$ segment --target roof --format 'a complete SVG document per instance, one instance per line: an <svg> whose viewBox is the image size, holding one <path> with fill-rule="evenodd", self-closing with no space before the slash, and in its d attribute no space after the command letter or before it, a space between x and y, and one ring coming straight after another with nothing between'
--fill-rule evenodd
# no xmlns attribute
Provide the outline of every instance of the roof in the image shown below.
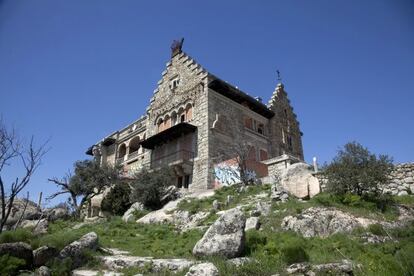
<svg viewBox="0 0 414 276"><path fill-rule="evenodd" d="M269 119L273 117L275 113L269 109L266 105L259 101L255 99L246 93L223 81L219 79L215 79L209 83L209 88L230 99L240 104L246 103L250 109L259 114Z"/></svg>
<svg viewBox="0 0 414 276"><path fill-rule="evenodd" d="M197 129L197 127L193 125L188 123L182 122L156 134L152 136L141 142L141 145L145 148L150 149L154 149L155 146L160 145L170 140L173 140L183 135L183 134L187 134L193 132Z"/></svg>

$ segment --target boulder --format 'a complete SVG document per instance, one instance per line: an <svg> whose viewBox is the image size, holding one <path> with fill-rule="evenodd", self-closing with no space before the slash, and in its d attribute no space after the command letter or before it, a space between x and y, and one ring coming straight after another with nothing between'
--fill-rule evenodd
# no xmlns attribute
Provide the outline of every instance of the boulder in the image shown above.
<svg viewBox="0 0 414 276"><path fill-rule="evenodd" d="M274 201L279 201L284 202L288 201L289 197L288 191L281 187L276 185L272 185L271 187L271 191L270 198Z"/></svg>
<svg viewBox="0 0 414 276"><path fill-rule="evenodd" d="M218 211L220 208L220 203L217 199L213 201L212 206L213 210Z"/></svg>
<svg viewBox="0 0 414 276"><path fill-rule="evenodd" d="M124 274L119 272L115 272L103 270L93 270L79 269L75 269L77 270L73 270L71 275L74 276L123 276ZM135 276L139 275L142 276L142 274L136 274Z"/></svg>
<svg viewBox="0 0 414 276"><path fill-rule="evenodd" d="M62 249L59 254L59 258L63 259L69 257L72 259L72 263L74 267L77 267L82 264L83 252L85 249L94 250L98 247L98 237L96 233L94 232L90 232L81 237L79 240L73 242Z"/></svg>
<svg viewBox="0 0 414 276"><path fill-rule="evenodd" d="M193 249L193 254L196 256L211 256L216 255L230 258L239 257L243 252L245 241L245 229L246 219L242 211L238 207L227 211L211 225L202 238L198 241Z"/></svg>
<svg viewBox="0 0 414 276"><path fill-rule="evenodd" d="M45 266L42 266L35 270L35 271L34 275L37 276L51 276L51 272L49 268Z"/></svg>
<svg viewBox="0 0 414 276"><path fill-rule="evenodd" d="M254 261L254 260L248 257L237 257L239 258L235 258L227 260L227 264L228 263L237 267L242 266L251 262Z"/></svg>
<svg viewBox="0 0 414 276"><path fill-rule="evenodd" d="M312 207L305 210L300 214L296 216L288 216L284 218L281 225L283 230L292 230L303 235L305 237L313 237L317 236L322 237L326 237L335 233L342 232L349 232L358 227L366 227L371 224L376 223L376 221L369 219L358 217L352 215L333 208Z"/></svg>
<svg viewBox="0 0 414 276"><path fill-rule="evenodd" d="M177 199L179 197L180 197L179 189L174 185L170 185L172 186L167 187L162 196L160 200L164 203L169 202L169 201Z"/></svg>
<svg viewBox="0 0 414 276"><path fill-rule="evenodd" d="M33 251L33 262L36 267L39 267L44 265L50 260L55 257L57 257L58 253L59 253L57 249L53 247L43 246Z"/></svg>
<svg viewBox="0 0 414 276"><path fill-rule="evenodd" d="M126 256L124 255L114 255L112 256L104 256L100 257L104 266L108 269L113 270L118 270L126 268L142 267L147 266L154 272L159 272L164 270L168 270L172 272L176 272L187 268L193 265L195 262L190 260L182 259L155 259L151 257Z"/></svg>
<svg viewBox="0 0 414 276"><path fill-rule="evenodd" d="M291 165L282 171L281 176L281 184L290 194L302 199L312 197L320 192L319 180L312 175L312 171L310 165L303 163L296 163Z"/></svg>
<svg viewBox="0 0 414 276"><path fill-rule="evenodd" d="M26 265L27 267L31 267L33 263L33 254L31 246L29 244L21 242L17 242L15 243L6 243L0 244L0 256L8 254L9 255L26 261Z"/></svg>
<svg viewBox="0 0 414 276"><path fill-rule="evenodd" d="M191 266L189 270L185 275L186 276L218 276L219 274L219 272L215 265L211 263L201 263L199 264L198 264Z"/></svg>
<svg viewBox="0 0 414 276"><path fill-rule="evenodd" d="M268 202L259 201L259 203L258 201L252 210L251 209L250 215L256 217L258 217L262 215L264 216L268 216L270 214L271 208L271 204Z"/></svg>
<svg viewBox="0 0 414 276"><path fill-rule="evenodd" d="M52 222L61 219L65 219L69 218L70 215L68 209L60 207L55 208L49 209L46 211L48 220Z"/></svg>
<svg viewBox="0 0 414 276"><path fill-rule="evenodd" d="M10 213L5 225L9 228L17 223L21 217L21 220L32 220L39 219L42 215L41 209L38 206L38 205L33 202L29 200L28 202L24 199L16 199L18 198L14 199L13 206ZM24 210L26 204L26 201L27 203L26 209ZM24 213L22 217L23 209ZM1 215L0 213L0 217L1 219Z"/></svg>
<svg viewBox="0 0 414 276"><path fill-rule="evenodd" d="M198 212L194 214L191 214L191 213L187 211L178 210L173 212L173 221L176 226L181 230L188 230L196 228L209 214L208 212Z"/></svg>
<svg viewBox="0 0 414 276"><path fill-rule="evenodd" d="M137 202L133 204L132 204L130 208L126 211L122 217L122 220L125 222L131 222L136 220L136 218L134 214L137 211L142 211L144 210L144 206L142 203L138 202Z"/></svg>
<svg viewBox="0 0 414 276"><path fill-rule="evenodd" d="M23 228L29 228L33 229L33 233L36 235L41 234L46 234L48 231L48 220L46 219L42 219L38 220L25 220L20 223L20 227Z"/></svg>
<svg viewBox="0 0 414 276"><path fill-rule="evenodd" d="M293 264L286 268L287 274L302 275L310 276L313 275L334 275L343 276L354 275L353 270L354 264L347 260L342 260L341 262L333 263L320 264L316 265L311 265L308 263L299 263Z"/></svg>
<svg viewBox="0 0 414 276"><path fill-rule="evenodd" d="M246 220L245 231L250 230L252 229L257 230L260 228L260 224L259 219L258 217L251 217Z"/></svg>

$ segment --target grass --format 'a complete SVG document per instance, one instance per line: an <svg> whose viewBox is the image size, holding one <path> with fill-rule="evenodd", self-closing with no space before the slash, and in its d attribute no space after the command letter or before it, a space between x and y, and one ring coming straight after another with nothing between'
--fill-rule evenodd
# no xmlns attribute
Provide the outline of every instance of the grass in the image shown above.
<svg viewBox="0 0 414 276"><path fill-rule="evenodd" d="M244 255L255 260L237 268L222 258L208 258L200 260L212 262L216 265L222 275L272 275L276 273L283 274L286 267L292 263L306 261L315 264L338 262L345 258L362 265L361 269L355 268L354 275L414 275L414 223L402 228L384 231L381 225L375 224L365 229L357 229L349 234L337 234L324 238L305 238L293 232L281 230L281 220L288 215L297 215L307 208L320 206L337 208L355 215L378 219L394 220L398 215L395 208L389 208L382 212L373 204L357 198L350 198L345 201L338 197L323 193L307 201L303 201L292 199L284 203L273 203L270 215L261 217L262 227L260 231L252 230L246 231L246 243ZM59 221L49 224L49 234L35 237L30 231L24 229L0 234L0 243L22 241L29 243L34 249L43 245L53 246L59 249L90 231L97 232L101 246L126 250L137 256L151 256L155 258L182 258L193 259L192 250L195 244L204 235L201 230L192 230L179 233L172 225L162 224L150 224L124 223L120 217L113 217L107 221L92 225L86 225L76 230L72 228L78 221ZM210 225L219 217L211 209L214 199L224 204L228 195L233 196L233 200L226 209L242 204L249 204L253 195L269 191L270 185L248 187L247 191L239 193L236 187L226 187L217 191L213 197L199 200L182 201L178 208L193 213L209 210L210 214L203 220L202 225ZM394 239L381 244L364 244L361 237L366 231L378 235L389 235ZM126 275L134 275L141 272L147 275L174 275L170 272L164 271L155 273L145 266L141 268L132 268L121 270ZM414 206L414 196L394 197L394 202ZM63 275L68 264L56 263L52 265L54 275ZM91 258L99 253L88 253L89 264L85 265L99 270L101 265ZM177 275L185 275L186 271L180 271Z"/></svg>
<svg viewBox="0 0 414 276"><path fill-rule="evenodd" d="M238 190L241 187L238 185L231 186L225 186L220 189L215 191L215 194L211 197L206 198L202 199L190 199L181 201L178 205L178 210L186 210L193 214L202 211L210 211L212 208L212 204L215 199L223 206L225 206L225 209L229 209L241 204L245 203L249 203L248 199L252 196L256 195L262 192L266 192L266 193L270 191L270 185L263 185L247 186L247 190L239 193ZM228 196L232 196L231 204L225 205Z"/></svg>

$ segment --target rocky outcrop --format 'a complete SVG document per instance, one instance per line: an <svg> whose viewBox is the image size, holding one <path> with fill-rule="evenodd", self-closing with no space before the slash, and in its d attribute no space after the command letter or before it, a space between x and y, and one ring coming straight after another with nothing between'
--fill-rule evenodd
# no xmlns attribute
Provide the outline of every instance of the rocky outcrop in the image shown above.
<svg viewBox="0 0 414 276"><path fill-rule="evenodd" d="M46 215L48 220L52 222L57 220L70 218L69 217L70 215L68 209L59 207L55 208L45 210Z"/></svg>
<svg viewBox="0 0 414 276"><path fill-rule="evenodd" d="M164 270L168 270L172 272L176 272L187 268L193 265L194 261L183 259L155 259L151 257L141 257L133 256L117 255L112 256L104 256L100 257L104 266L108 269L113 270L117 270L125 268L129 268L149 266L153 272L158 272Z"/></svg>
<svg viewBox="0 0 414 276"><path fill-rule="evenodd" d="M283 188L287 190L290 194L302 199L312 197L320 192L320 188L318 179L312 175L311 169L309 165L305 163L296 163L291 165L285 169L281 173L281 184Z"/></svg>
<svg viewBox="0 0 414 276"><path fill-rule="evenodd" d="M184 231L196 228L200 225L199 224L210 214L207 212L198 212L194 214L189 213L191 212L178 210L173 212L174 223L177 227L179 230Z"/></svg>
<svg viewBox="0 0 414 276"><path fill-rule="evenodd" d="M38 220L25 220L20 223L20 227L22 228L26 228L33 229L33 233L36 235L41 234L46 234L48 231L48 220L46 219L42 219Z"/></svg>
<svg viewBox="0 0 414 276"><path fill-rule="evenodd" d="M81 237L79 240L73 242L62 249L59 254L59 257L63 259L68 257L72 259L73 267L77 267L82 264L82 262L83 252L88 249L91 250L96 250L98 246L98 237L96 233L94 232L90 232Z"/></svg>
<svg viewBox="0 0 414 276"><path fill-rule="evenodd" d="M268 202L260 201L256 203L250 213L250 215L254 217L258 217L262 215L265 216L269 215L271 210L271 204Z"/></svg>
<svg viewBox="0 0 414 276"><path fill-rule="evenodd" d="M310 276L317 275L332 275L343 276L354 275L353 271L355 267L359 267L348 260L342 260L341 262L335 263L330 263L314 265L311 265L307 263L299 263L290 265L285 271L289 274L300 275Z"/></svg>
<svg viewBox="0 0 414 276"><path fill-rule="evenodd" d="M219 274L219 272L215 265L211 263L200 263L202 264L197 264L190 267L189 271L184 275L186 276L218 276Z"/></svg>
<svg viewBox="0 0 414 276"><path fill-rule="evenodd" d="M245 241L245 231L244 231L246 219L242 211L236 208L227 211L211 225L204 235L201 240L198 241L193 249L193 254L200 257L217 255L229 258L239 257L243 252Z"/></svg>
<svg viewBox="0 0 414 276"><path fill-rule="evenodd" d="M283 188L276 185L272 185L271 187L271 191L270 198L274 201L279 202L277 201L284 202L288 201L289 197L288 191Z"/></svg>
<svg viewBox="0 0 414 276"><path fill-rule="evenodd" d="M251 217L246 220L245 229L245 231L252 230L250 229L258 230L260 228L260 224L259 219L258 217Z"/></svg>
<svg viewBox="0 0 414 276"><path fill-rule="evenodd" d="M43 266L39 267L39 268L35 270L34 276L50 276L51 274L51 272L49 268L45 266Z"/></svg>
<svg viewBox="0 0 414 276"><path fill-rule="evenodd" d="M5 224L6 228L9 228L16 224L19 220L35 220L41 218L42 214L41 210L38 206L38 205L31 201L26 201L26 199L14 199L13 206L11 210L10 214ZM26 203L27 205L25 210L25 207ZM0 219L1 217L1 212L0 214Z"/></svg>
<svg viewBox="0 0 414 276"><path fill-rule="evenodd" d="M144 209L143 203L137 202L133 204L132 204L130 208L126 211L122 217L122 220L125 222L131 222L136 220L134 213L138 211L143 211Z"/></svg>
<svg viewBox="0 0 414 276"><path fill-rule="evenodd" d="M29 244L21 242L16 242L18 243L6 243L0 244L0 256L8 254L10 256L25 260L26 261L26 265L27 267L31 267L33 263L33 254L31 246Z"/></svg>
<svg viewBox="0 0 414 276"><path fill-rule="evenodd" d="M340 232L350 232L357 227L366 227L370 224L377 222L366 218L356 217L350 214L331 208L312 207L303 211L302 213L296 216L288 216L283 219L282 224L282 228L285 230L292 230L303 235L305 237L312 237L317 236L322 237L326 237L332 234Z"/></svg>
<svg viewBox="0 0 414 276"><path fill-rule="evenodd" d="M50 260L58 255L59 251L55 248L53 247L43 246L33 251L33 262L36 267L39 267L44 265Z"/></svg>
<svg viewBox="0 0 414 276"><path fill-rule="evenodd" d="M95 270L77 269L75 270L73 270L71 275L74 276L121 276L125 275L123 273L110 271L104 270L98 270L100 271ZM142 274L137 274L133 276L142 276Z"/></svg>
<svg viewBox="0 0 414 276"><path fill-rule="evenodd" d="M175 200L182 196L179 190L175 185L170 185L172 186L167 187L164 192L160 199L163 204L164 202L164 204L172 200Z"/></svg>
<svg viewBox="0 0 414 276"><path fill-rule="evenodd" d="M227 264L228 263L237 267L242 266L251 262L255 260L254 259L247 257L237 257L239 258L235 258L227 260Z"/></svg>

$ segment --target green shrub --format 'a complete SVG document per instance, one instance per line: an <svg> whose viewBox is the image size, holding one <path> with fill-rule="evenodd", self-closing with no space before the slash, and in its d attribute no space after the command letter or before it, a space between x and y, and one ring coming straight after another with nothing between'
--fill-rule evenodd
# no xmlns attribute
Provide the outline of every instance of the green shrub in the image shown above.
<svg viewBox="0 0 414 276"><path fill-rule="evenodd" d="M103 200L101 206L102 211L107 212L113 215L123 215L127 211L130 206L130 199L131 189L127 183L120 182L114 185L110 191Z"/></svg>
<svg viewBox="0 0 414 276"><path fill-rule="evenodd" d="M331 163L324 168L328 180L327 185L327 190L335 194L344 195L348 193L363 196L370 194L376 195L380 194L380 185L385 184L388 180L387 176L393 167L391 158L386 155L377 155L370 153L368 149L356 142L352 142L344 145L343 149L339 150L336 156Z"/></svg>
<svg viewBox="0 0 414 276"><path fill-rule="evenodd" d="M173 184L174 175L171 168L162 168L158 170L150 171L144 169L140 171L135 175L134 180L132 180L131 185L133 187L131 195L131 202L142 202L146 208L152 210L156 210L162 207L163 203L161 199L167 187Z"/></svg>
<svg viewBox="0 0 414 276"><path fill-rule="evenodd" d="M301 242L296 241L292 241L285 244L281 247L282 258L285 263L290 264L296 263L305 262L309 260L309 257L307 253L301 243Z"/></svg>
<svg viewBox="0 0 414 276"><path fill-rule="evenodd" d="M0 234L0 243L4 243L23 242L30 243L33 239L34 237L32 232L26 229L17 229L15 230L5 231Z"/></svg>
<svg viewBox="0 0 414 276"><path fill-rule="evenodd" d="M353 206L357 206L360 205L361 201L361 196L355 194L347 193L343 196L342 202L347 205Z"/></svg>
<svg viewBox="0 0 414 276"><path fill-rule="evenodd" d="M46 264L50 269L51 271L51 276L67 276L71 275L72 262L71 258L66 258L62 260L60 259L55 258L51 260Z"/></svg>
<svg viewBox="0 0 414 276"><path fill-rule="evenodd" d="M4 255L0 256L0 275L16 275L19 269L23 268L26 264L26 261L6 254L7 255Z"/></svg>
<svg viewBox="0 0 414 276"><path fill-rule="evenodd" d="M380 224L372 224L368 226L368 231L375 235L382 236L386 235L386 233L382 225Z"/></svg>

